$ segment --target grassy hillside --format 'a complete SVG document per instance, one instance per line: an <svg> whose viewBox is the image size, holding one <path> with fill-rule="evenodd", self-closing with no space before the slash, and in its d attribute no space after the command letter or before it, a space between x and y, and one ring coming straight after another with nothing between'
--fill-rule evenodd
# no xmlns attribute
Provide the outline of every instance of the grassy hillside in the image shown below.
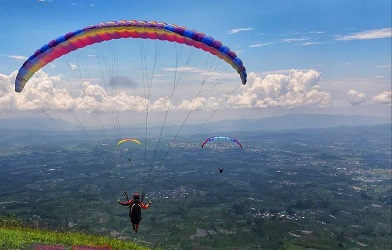
<svg viewBox="0 0 392 250"><path fill-rule="evenodd" d="M147 250L148 248L133 242L122 241L117 239L105 236L89 235L83 233L71 232L59 232L40 229L34 229L23 226L23 225L17 218L8 216L2 216L0 219L0 249L35 249L34 245L59 245L64 246L64 249L70 249L74 246L86 246L86 249L94 249L93 246L97 247L97 249L106 249L143 250Z"/></svg>

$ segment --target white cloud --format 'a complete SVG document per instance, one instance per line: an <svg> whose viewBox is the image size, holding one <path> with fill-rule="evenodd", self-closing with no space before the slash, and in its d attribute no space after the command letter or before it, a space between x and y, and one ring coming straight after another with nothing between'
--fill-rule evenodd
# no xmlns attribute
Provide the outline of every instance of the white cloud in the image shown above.
<svg viewBox="0 0 392 250"><path fill-rule="evenodd" d="M389 65L382 65L376 67L380 68L391 68L391 64L387 64Z"/></svg>
<svg viewBox="0 0 392 250"><path fill-rule="evenodd" d="M275 43L269 42L267 43L261 43L257 44L249 45L250 48L254 48L266 46L274 44Z"/></svg>
<svg viewBox="0 0 392 250"><path fill-rule="evenodd" d="M75 70L77 69L77 67L76 63L69 63L68 65L70 69Z"/></svg>
<svg viewBox="0 0 392 250"><path fill-rule="evenodd" d="M169 108L173 111L204 110L211 111L217 108L227 99L222 108L231 109L252 108L250 109L277 107L285 108L304 107L328 107L333 105L331 93L323 89L320 84L320 72L313 70L293 70L271 73L264 76L251 72L248 76L248 84L239 86L239 93L229 96L230 91L217 91L205 93L207 89L203 89L203 95L196 96L197 87L193 86L191 91L185 84L174 99L170 99L167 94L170 90L165 94L161 91L147 101L138 89L128 87L123 89L134 93L120 91L108 93L103 86L87 81L82 82L82 87L65 83L61 76L51 76L40 70L31 78L22 93L15 93L14 88L14 83L17 71L9 75L0 74L0 111L25 111L56 110L60 112L71 110L89 112L96 110L111 113L114 106L119 112L128 111L145 112L147 103L151 111L164 112ZM391 91L386 91L367 99L366 93L351 89L342 96L341 103L356 105L365 103L370 99L381 104L391 105ZM197 68L185 68L189 70L197 70ZM239 76L235 74L229 78ZM60 86L68 86L67 89ZM204 72L198 74L202 76Z"/></svg>
<svg viewBox="0 0 392 250"><path fill-rule="evenodd" d="M391 105L392 91L383 91L383 92L373 97L373 100L377 102L382 104Z"/></svg>
<svg viewBox="0 0 392 250"><path fill-rule="evenodd" d="M29 57L18 55L3 55L1 56L5 57L18 60L27 60L28 58Z"/></svg>
<svg viewBox="0 0 392 250"><path fill-rule="evenodd" d="M254 29L252 28L239 28L237 29L228 30L227 33L228 34L233 34L244 31L249 31Z"/></svg>
<svg viewBox="0 0 392 250"><path fill-rule="evenodd" d="M189 109L196 110L201 110L205 109L208 104L208 100L206 98L202 97L197 97L192 100L183 100L178 107L178 109L183 110L191 110Z"/></svg>
<svg viewBox="0 0 392 250"><path fill-rule="evenodd" d="M359 92L353 89L350 89L347 94L348 102L352 105L358 105L363 103L366 102L366 94L362 92Z"/></svg>
<svg viewBox="0 0 392 250"><path fill-rule="evenodd" d="M194 110L211 110L212 107L217 107L222 100L216 100L213 96L207 99L203 97L197 97L193 99L180 101L177 105L173 104L171 100L167 96L163 97L157 97L157 100L146 100L143 96L132 95L121 92L113 96L108 93L102 86L85 81L82 83L82 87L77 87L77 91L73 90L71 95L70 89L55 87L62 84L67 85L62 82L61 76L50 76L40 69L28 82L22 93L16 93L14 90L14 83L17 72L13 72L10 76L0 74L0 111L20 110L19 111L39 110L43 109L65 111L69 110L84 111L90 113L97 111L106 112L112 112L113 106L118 111L130 111L145 112L147 104L151 111L166 111L169 106L173 110L188 110L191 108Z"/></svg>
<svg viewBox="0 0 392 250"><path fill-rule="evenodd" d="M323 106L328 104L331 98L330 94L322 91L318 83L320 79L320 73L314 70L310 70L306 72L291 69L288 75L282 74L269 74L263 79L254 73L250 73L249 76L248 84L243 87L242 93L233 96L229 98L228 103L229 106L237 108L256 108L279 107L291 107L309 105L316 105Z"/></svg>
<svg viewBox="0 0 392 250"><path fill-rule="evenodd" d="M299 42L305 41L310 39L306 38L286 38L288 39L283 39L282 42L288 43Z"/></svg>
<svg viewBox="0 0 392 250"><path fill-rule="evenodd" d="M277 41L264 43L261 43L249 45L250 48L254 48L266 46L276 44L290 44L306 46L313 45L323 44L325 42L318 42L308 41L311 39L307 38L304 38L288 38Z"/></svg>
<svg viewBox="0 0 392 250"><path fill-rule="evenodd" d="M150 109L153 111L166 111L168 108L173 107L172 101L171 101L169 97L165 96L166 97L161 97L151 105Z"/></svg>
<svg viewBox="0 0 392 250"><path fill-rule="evenodd" d="M65 110L83 110L85 111L98 110L106 112L111 112L113 105L120 111L130 110L143 111L146 105L146 101L143 97L129 95L122 93L112 96L107 93L102 86L97 85L86 82L82 82L83 90L80 90L77 96L71 95L70 90L54 87L61 82L61 76L50 76L40 69L28 82L22 93L16 93L14 90L15 72L8 76L0 74L0 110L38 110L42 109Z"/></svg>
<svg viewBox="0 0 392 250"><path fill-rule="evenodd" d="M194 72L199 73L202 71L195 67L181 66L180 67L174 68L163 68L162 71L177 72L175 71L180 72Z"/></svg>
<svg viewBox="0 0 392 250"><path fill-rule="evenodd" d="M353 33L348 35L338 36L335 40L347 41L352 40L361 40L376 39L387 38L392 37L392 29L390 28L384 28L380 29L377 29L364 31L356 33Z"/></svg>
<svg viewBox="0 0 392 250"><path fill-rule="evenodd" d="M303 46L315 45L324 44L322 42L305 42L300 44Z"/></svg>

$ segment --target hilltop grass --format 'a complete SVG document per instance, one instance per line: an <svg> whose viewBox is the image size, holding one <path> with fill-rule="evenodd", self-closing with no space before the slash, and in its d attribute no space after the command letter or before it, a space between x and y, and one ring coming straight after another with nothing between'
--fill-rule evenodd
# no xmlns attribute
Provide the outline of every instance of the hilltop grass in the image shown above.
<svg viewBox="0 0 392 250"><path fill-rule="evenodd" d="M87 234L76 232L60 232L41 229L34 229L24 226L20 218L18 218L14 215L7 214L0 217L0 249L7 249L7 250L24 248L36 244L56 245L73 246L90 246L103 247L101 246L109 247L114 250L147 250L150 249L133 242L119 240L112 237Z"/></svg>
<svg viewBox="0 0 392 250"><path fill-rule="evenodd" d="M123 241L105 236L89 235L81 233L69 232L58 232L38 229L34 229L23 227L12 227L0 226L0 249L19 249L35 243L55 245L76 246L104 246L112 248L110 249L129 250L145 250L150 249L136 243Z"/></svg>

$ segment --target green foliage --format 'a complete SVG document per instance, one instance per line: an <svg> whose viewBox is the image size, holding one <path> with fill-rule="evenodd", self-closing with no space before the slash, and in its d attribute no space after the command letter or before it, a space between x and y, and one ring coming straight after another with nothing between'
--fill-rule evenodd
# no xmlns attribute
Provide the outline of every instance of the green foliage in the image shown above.
<svg viewBox="0 0 392 250"><path fill-rule="evenodd" d="M328 239L323 238L319 238L315 240L314 239L298 240L292 242L287 246L283 249L296 250L310 249L327 250L335 250L339 248L339 244L337 244L334 242Z"/></svg>
<svg viewBox="0 0 392 250"><path fill-rule="evenodd" d="M19 218L14 214L7 213L7 214L1 216L0 219L0 227L18 227L23 225L22 220Z"/></svg>

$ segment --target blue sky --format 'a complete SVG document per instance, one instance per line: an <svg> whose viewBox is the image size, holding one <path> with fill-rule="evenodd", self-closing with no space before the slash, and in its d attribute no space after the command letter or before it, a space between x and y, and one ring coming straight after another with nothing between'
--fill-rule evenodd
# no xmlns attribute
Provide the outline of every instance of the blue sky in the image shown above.
<svg viewBox="0 0 392 250"><path fill-rule="evenodd" d="M122 1L22 0L18 1L2 0L0 12L0 31L2 35L0 51L0 72L3 85L12 82L13 72L19 69L25 59L44 44L55 38L68 32L90 25L113 20L134 20L158 21L176 24L201 31L221 41L235 51L243 61L250 75L247 88L242 87L230 99L226 108L235 110L250 117L280 114L294 112L364 114L390 117L391 100L391 1L340 1L331 0L325 1L260 0L244 1L174 1L163 0L159 1ZM25 110L14 103L9 103L13 94L1 86L0 91L1 117L6 118L9 110ZM216 99L223 98L215 95Z"/></svg>

